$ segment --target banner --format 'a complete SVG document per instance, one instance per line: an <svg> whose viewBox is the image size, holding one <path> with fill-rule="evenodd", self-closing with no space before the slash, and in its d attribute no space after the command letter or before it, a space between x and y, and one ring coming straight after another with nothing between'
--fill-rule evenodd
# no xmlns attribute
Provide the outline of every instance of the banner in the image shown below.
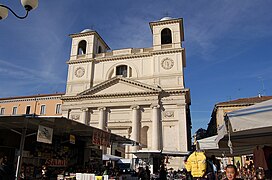
<svg viewBox="0 0 272 180"><path fill-rule="evenodd" d="M40 142L51 144L52 144L53 130L52 128L44 127L46 126L39 125L37 136L37 141Z"/></svg>
<svg viewBox="0 0 272 180"><path fill-rule="evenodd" d="M76 139L74 135L70 135L69 140L71 144L75 144Z"/></svg>
<svg viewBox="0 0 272 180"><path fill-rule="evenodd" d="M51 167L66 167L68 164L67 160L55 159L47 159L45 163L46 164Z"/></svg>
<svg viewBox="0 0 272 180"><path fill-rule="evenodd" d="M97 130L95 129L93 130L92 143L96 145L110 147L110 133L102 131L103 130Z"/></svg>

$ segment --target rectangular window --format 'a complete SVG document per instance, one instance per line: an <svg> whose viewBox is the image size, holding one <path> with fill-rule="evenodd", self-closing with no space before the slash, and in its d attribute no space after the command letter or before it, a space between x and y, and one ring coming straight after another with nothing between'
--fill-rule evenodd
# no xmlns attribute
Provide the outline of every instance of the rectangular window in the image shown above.
<svg viewBox="0 0 272 180"><path fill-rule="evenodd" d="M1 108L0 113L0 115L4 115L5 113L5 108Z"/></svg>
<svg viewBox="0 0 272 180"><path fill-rule="evenodd" d="M40 115L44 115L46 112L46 106L45 105L41 105Z"/></svg>
<svg viewBox="0 0 272 180"><path fill-rule="evenodd" d="M61 114L61 104L57 104L56 107L56 114Z"/></svg>
<svg viewBox="0 0 272 180"><path fill-rule="evenodd" d="M12 115L16 115L17 113L17 107L13 107L12 114Z"/></svg>
<svg viewBox="0 0 272 180"><path fill-rule="evenodd" d="M30 112L31 106L27 106L26 109L26 113L24 114L30 114Z"/></svg>

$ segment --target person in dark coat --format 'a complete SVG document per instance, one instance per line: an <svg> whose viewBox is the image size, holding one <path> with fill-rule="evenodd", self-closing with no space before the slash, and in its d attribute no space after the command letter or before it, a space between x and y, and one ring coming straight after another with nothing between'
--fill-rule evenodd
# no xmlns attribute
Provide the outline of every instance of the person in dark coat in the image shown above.
<svg viewBox="0 0 272 180"><path fill-rule="evenodd" d="M143 167L139 167L138 170L139 170L138 173L138 179L143 180L147 180L147 176L146 172Z"/></svg>
<svg viewBox="0 0 272 180"><path fill-rule="evenodd" d="M15 179L15 174L13 170L12 165L8 164L8 160L7 156L3 156L3 154L0 154L0 180L11 180Z"/></svg>
<svg viewBox="0 0 272 180"><path fill-rule="evenodd" d="M151 171L150 171L148 166L146 166L146 170L145 171L147 175L147 179L150 180Z"/></svg>
<svg viewBox="0 0 272 180"><path fill-rule="evenodd" d="M162 180L167 180L167 172L165 168L164 164L162 164L160 170L159 175L159 179Z"/></svg>

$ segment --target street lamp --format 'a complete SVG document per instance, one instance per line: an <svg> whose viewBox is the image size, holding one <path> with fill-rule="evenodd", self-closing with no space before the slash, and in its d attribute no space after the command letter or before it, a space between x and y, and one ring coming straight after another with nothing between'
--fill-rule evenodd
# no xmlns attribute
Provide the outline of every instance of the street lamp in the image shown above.
<svg viewBox="0 0 272 180"><path fill-rule="evenodd" d="M17 18L22 19L26 18L28 16L28 12L33 9L35 9L38 5L38 0L21 0L21 3L23 7L24 7L26 11L26 15L24 16L18 16L12 9L7 6L0 4L0 20L5 19L8 15L8 10L14 14Z"/></svg>

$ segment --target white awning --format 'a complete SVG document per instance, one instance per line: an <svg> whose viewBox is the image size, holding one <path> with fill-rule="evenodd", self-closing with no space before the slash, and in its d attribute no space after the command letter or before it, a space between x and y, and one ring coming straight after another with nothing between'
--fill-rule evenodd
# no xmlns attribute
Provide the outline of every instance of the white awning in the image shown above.
<svg viewBox="0 0 272 180"><path fill-rule="evenodd" d="M258 145L272 145L272 100L268 100L261 103L256 104L249 107L228 113L227 114L225 119L226 123L218 130L218 136L216 139L217 142L219 142L219 147L230 147L233 152L238 148L240 149L244 147L250 148L253 150Z"/></svg>
<svg viewBox="0 0 272 180"><path fill-rule="evenodd" d="M197 141L199 145L199 148L202 150L215 149L219 149L218 143L216 141L217 135L215 136L213 136L206 138L198 140Z"/></svg>
<svg viewBox="0 0 272 180"><path fill-rule="evenodd" d="M122 159L124 158L120 159L116 162L119 164L122 163L127 164L131 164L132 160L130 159Z"/></svg>
<svg viewBox="0 0 272 180"><path fill-rule="evenodd" d="M107 161L117 161L123 158L121 157L108 154L103 154L102 159L102 160Z"/></svg>

